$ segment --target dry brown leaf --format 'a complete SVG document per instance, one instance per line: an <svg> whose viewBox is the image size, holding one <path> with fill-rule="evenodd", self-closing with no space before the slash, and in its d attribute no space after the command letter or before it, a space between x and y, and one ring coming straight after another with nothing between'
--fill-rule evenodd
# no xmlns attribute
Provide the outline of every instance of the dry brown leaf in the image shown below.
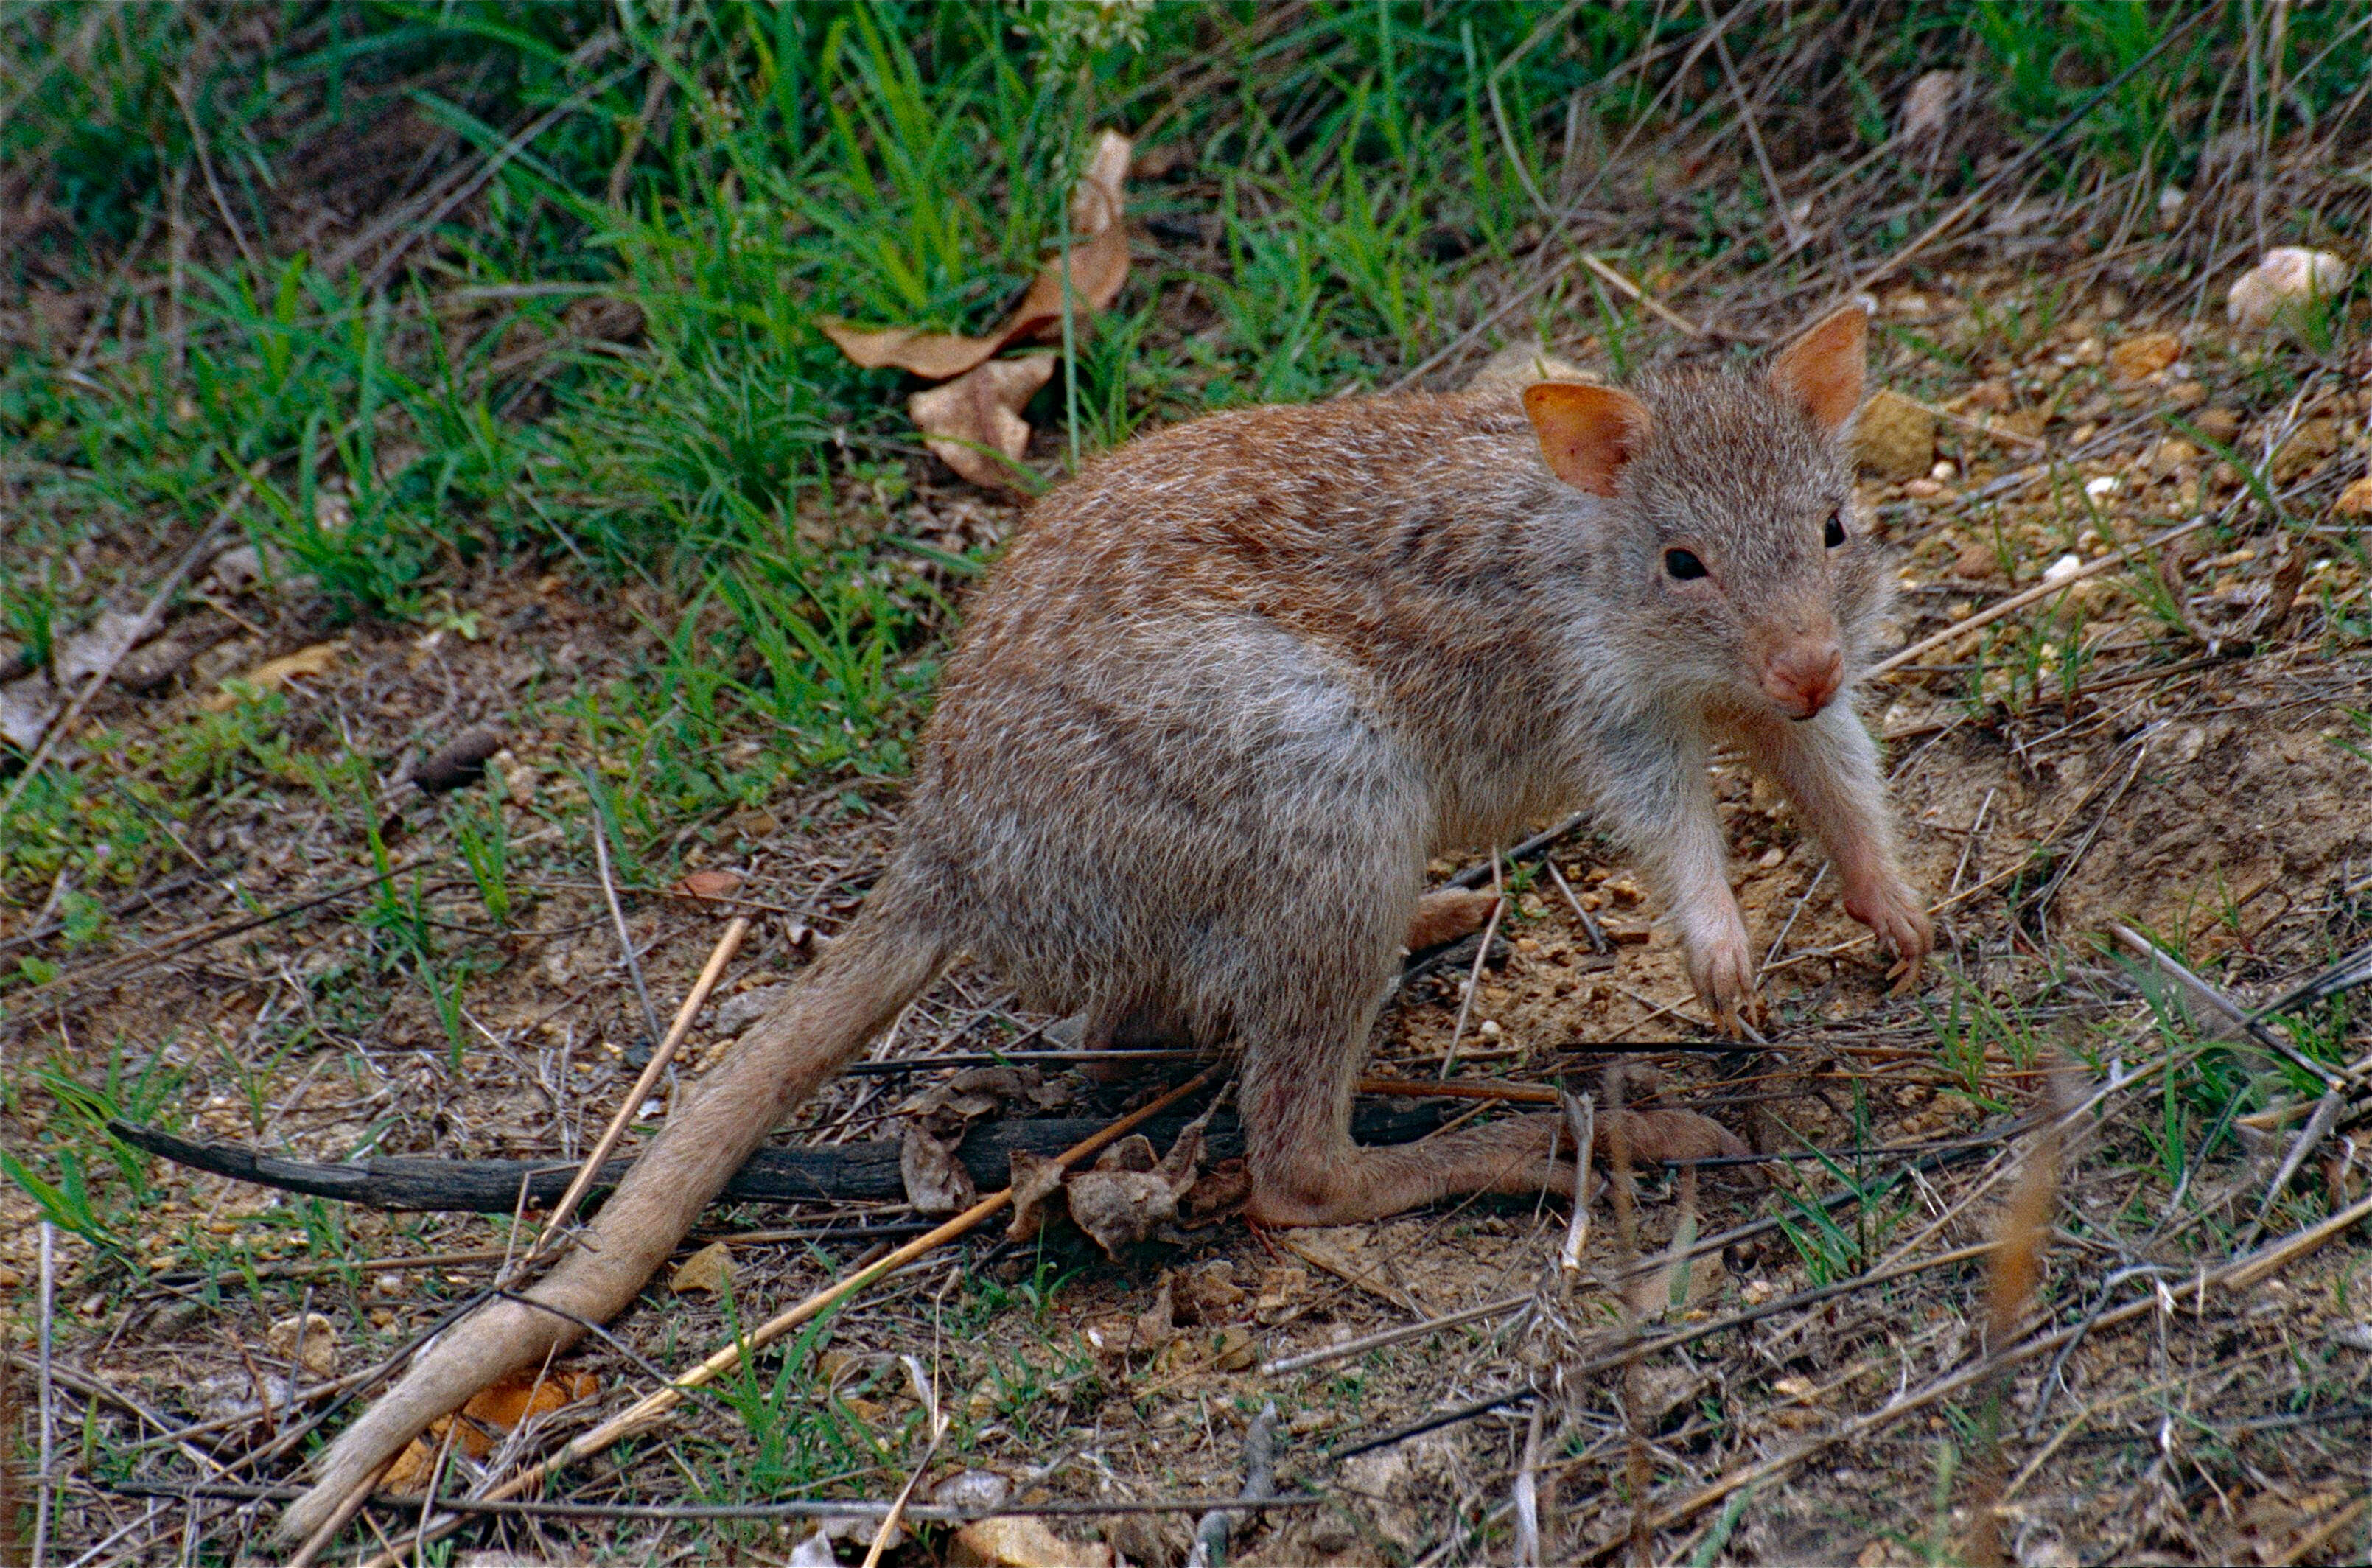
<svg viewBox="0 0 2372 1568"><path fill-rule="evenodd" d="M729 1249L724 1241L718 1240L701 1248L678 1266L671 1277L670 1289L677 1294L703 1293L722 1295L733 1279L733 1267Z"/></svg>
<svg viewBox="0 0 2372 1568"><path fill-rule="evenodd" d="M978 1199L977 1184L955 1153L956 1141L942 1142L915 1121L907 1122L901 1142L901 1171L908 1199L921 1214L933 1217L953 1214L971 1207Z"/></svg>
<svg viewBox="0 0 2372 1568"><path fill-rule="evenodd" d="M2357 517L2372 514L2372 476L2353 481L2341 494L2334 505L2334 511L2338 516Z"/></svg>
<svg viewBox="0 0 2372 1568"><path fill-rule="evenodd" d="M2145 334L2123 341L2108 353L2108 364L2114 377L2122 381L2139 380L2167 368L2180 357L2183 343L2177 333L2161 331Z"/></svg>
<svg viewBox="0 0 2372 1568"><path fill-rule="evenodd" d="M292 679L321 676L336 665L345 645L334 641L314 645L292 654L266 661L205 699L202 705L208 711L217 713L228 711L246 694L239 687L267 692L287 685Z"/></svg>
<svg viewBox="0 0 2372 1568"><path fill-rule="evenodd" d="M1150 1143L1141 1135L1131 1135L1105 1152L1093 1169L1072 1177L1065 1193L1072 1218L1117 1263L1124 1248L1148 1238L1156 1230L1176 1220L1180 1197L1195 1183L1202 1142L1202 1128L1198 1122L1184 1129L1166 1159L1155 1166Z"/></svg>
<svg viewBox="0 0 2372 1568"><path fill-rule="evenodd" d="M1008 1237L1018 1242L1032 1239L1044 1228L1048 1198L1062 1191L1065 1168L1059 1160L1017 1149L1010 1154L1010 1186L1014 1216L1008 1227Z"/></svg>
<svg viewBox="0 0 2372 1568"><path fill-rule="evenodd" d="M727 869L714 868L692 872L681 878L669 890L676 896L704 900L725 898L736 892L742 885L743 879L739 874Z"/></svg>
<svg viewBox="0 0 2372 1568"><path fill-rule="evenodd" d="M588 1372L550 1373L529 1368L511 1375L471 1398L457 1417L444 1416L403 1450L380 1482L385 1491L401 1493L423 1490L449 1432L456 1450L468 1458L480 1460L491 1453L497 1440L529 1419L554 1411L599 1392L599 1377Z"/></svg>
<svg viewBox="0 0 2372 1568"><path fill-rule="evenodd" d="M1001 1516L975 1521L958 1529L949 1544L947 1560L951 1568L1110 1568L1112 1558L1110 1548L1102 1544L1082 1545L1057 1537L1041 1519L1032 1516Z"/></svg>
<svg viewBox="0 0 2372 1568"><path fill-rule="evenodd" d="M1034 340L1059 339L1064 296L1064 256L1059 256L1041 267L1019 305L994 331L982 338L901 328L866 331L832 318L820 319L818 326L854 363L867 368L900 367L933 381L956 377L983 365L1010 345ZM1070 222L1084 242L1068 250L1069 289L1075 322L1102 311L1119 295L1129 268L1128 238L1123 221L1124 188L1132 143L1109 130L1099 139L1092 160L1072 192Z"/></svg>
<svg viewBox="0 0 2372 1568"><path fill-rule="evenodd" d="M990 454L1017 460L1026 449L1030 429L1019 412L1052 377L1056 356L1036 354L985 363L941 386L915 393L908 400L908 412L924 435L926 449L963 478L985 488L1019 489L1015 470Z"/></svg>
<svg viewBox="0 0 2372 1568"><path fill-rule="evenodd" d="M1915 79L1903 97L1897 133L1902 141L1913 142L1931 135L1944 128L1948 122L1959 92L1960 74L1948 70L1930 70Z"/></svg>

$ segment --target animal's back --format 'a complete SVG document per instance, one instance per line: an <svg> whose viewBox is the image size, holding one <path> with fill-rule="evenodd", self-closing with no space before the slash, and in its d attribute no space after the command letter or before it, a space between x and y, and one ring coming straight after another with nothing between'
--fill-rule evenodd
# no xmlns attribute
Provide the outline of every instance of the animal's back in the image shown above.
<svg viewBox="0 0 2372 1568"><path fill-rule="evenodd" d="M926 731L901 850L901 877L930 890L951 937L1050 1006L1126 1012L1135 1003L1181 1008L1193 1033L1225 1034L1258 981L1236 959L1273 919L1281 888L1364 951L1405 916L1440 820L1444 766L1465 766L1476 746L1442 747L1443 727L1492 729L1514 712L1506 685L1541 681L1530 713L1552 701L1524 607L1538 563L1511 518L1563 505L1514 399L1411 398L1248 411L1201 420L1131 444L1050 495L977 600Z"/></svg>

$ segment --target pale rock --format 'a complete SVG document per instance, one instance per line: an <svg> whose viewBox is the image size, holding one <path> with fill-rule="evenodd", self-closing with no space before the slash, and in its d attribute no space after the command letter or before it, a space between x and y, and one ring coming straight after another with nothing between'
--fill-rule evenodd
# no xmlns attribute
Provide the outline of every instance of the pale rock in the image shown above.
<svg viewBox="0 0 2372 1568"><path fill-rule="evenodd" d="M2353 275L2351 264L2331 252L2286 246L2267 251L2259 265L2235 282L2227 294L2227 319L2234 325L2259 330L2272 324L2283 311L2344 290Z"/></svg>

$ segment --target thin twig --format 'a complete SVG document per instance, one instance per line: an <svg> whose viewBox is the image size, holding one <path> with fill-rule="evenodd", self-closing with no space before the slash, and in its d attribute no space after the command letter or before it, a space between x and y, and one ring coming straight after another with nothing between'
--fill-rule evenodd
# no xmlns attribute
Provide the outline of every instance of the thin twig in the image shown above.
<svg viewBox="0 0 2372 1568"><path fill-rule="evenodd" d="M537 1243L521 1262L528 1265L554 1248L583 1198L683 1041L693 1021L738 948L751 923L748 916L736 915L728 923L683 1002L673 1023L630 1090L618 1106L603 1133L583 1162L577 1174L552 1213Z"/></svg>
<svg viewBox="0 0 2372 1568"><path fill-rule="evenodd" d="M1011 1205L1013 1193L1009 1188L988 1196L959 1214L843 1280L812 1295L684 1371L677 1378L483 1495L489 1501L515 1497L574 1463L647 1428L680 1405L692 1391L742 1365L745 1358ZM1206 1087L1218 1074L1209 1069L1053 1157L1065 1167L1088 1157L1166 1109ZM407 1553L396 1548L373 1560L372 1568L394 1568ZM455 1515L426 1534L432 1542L458 1527L461 1518Z"/></svg>
<svg viewBox="0 0 2372 1568"><path fill-rule="evenodd" d="M2203 515L2132 546L2128 546L2012 596L1879 661L1867 671L1868 679L1881 677L2036 601L2068 590L2076 583L2127 562L2136 556L2158 549L2209 524L2212 519Z"/></svg>
<svg viewBox="0 0 2372 1568"><path fill-rule="evenodd" d="M260 460L246 470L228 499L159 584L118 648L102 667L92 671L76 695L45 726L32 752L5 797L0 797L0 822L5 822L31 781L41 772L55 743L70 731L85 708L134 647L154 632L170 598L202 560L209 558L218 535L232 519L264 470L265 463Z"/></svg>
<svg viewBox="0 0 2372 1568"><path fill-rule="evenodd" d="M1457 1060L1458 1052L1474 1002L1479 994L1489 955L1506 905L1503 883L1498 875L1495 854L1493 862L1494 901L1491 914L1483 928L1453 1028L1452 1038L1443 1057L1438 1076L1447 1081Z"/></svg>
<svg viewBox="0 0 2372 1568"><path fill-rule="evenodd" d="M54 1498L54 1406L52 1393L52 1364L54 1294L54 1226L46 1218L40 1223L38 1244L39 1287L37 1330L37 1392L39 1429L37 1453L40 1472L35 1490L36 1512L30 1562L43 1563Z"/></svg>
<svg viewBox="0 0 2372 1568"><path fill-rule="evenodd" d="M1235 1507L1213 1508L1199 1519L1193 1546L1186 1561L1188 1568L1215 1568L1227 1560L1233 1514L1247 1504L1263 1504L1275 1497L1275 1430L1279 1414L1273 1400L1268 1400L1248 1427L1244 1441L1245 1481Z"/></svg>
<svg viewBox="0 0 2372 1568"><path fill-rule="evenodd" d="M593 796L593 839L599 881L609 912L621 944L623 958L645 1021L648 1040L657 1042L662 1034L654 1006L649 996L635 947L620 902L610 867L606 811L602 810L598 794L587 778L588 795Z"/></svg>

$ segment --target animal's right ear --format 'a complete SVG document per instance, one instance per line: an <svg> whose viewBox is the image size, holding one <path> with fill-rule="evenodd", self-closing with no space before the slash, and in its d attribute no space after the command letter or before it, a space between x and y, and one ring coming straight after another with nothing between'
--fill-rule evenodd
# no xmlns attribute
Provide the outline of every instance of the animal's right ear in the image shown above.
<svg viewBox="0 0 2372 1568"><path fill-rule="evenodd" d="M1637 398L1615 389L1587 384L1543 382L1524 389L1523 401L1550 469L1565 482L1595 494L1610 498L1619 492L1622 470L1642 445L1651 426L1648 410Z"/></svg>

